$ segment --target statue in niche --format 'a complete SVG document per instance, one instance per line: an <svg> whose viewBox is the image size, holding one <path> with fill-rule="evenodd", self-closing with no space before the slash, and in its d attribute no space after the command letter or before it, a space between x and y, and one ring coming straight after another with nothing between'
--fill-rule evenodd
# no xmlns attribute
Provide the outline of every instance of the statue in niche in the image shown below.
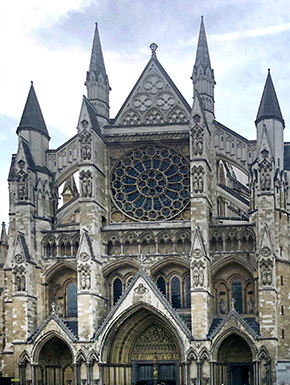
<svg viewBox="0 0 290 385"><path fill-rule="evenodd" d="M81 287L84 291L86 288L86 273L83 271L82 270L81 277Z"/></svg>
<svg viewBox="0 0 290 385"><path fill-rule="evenodd" d="M270 286L272 283L272 272L271 268L268 268L267 271L267 282Z"/></svg>
<svg viewBox="0 0 290 385"><path fill-rule="evenodd" d="M26 289L26 284L25 277L23 274L21 277L21 291L25 291Z"/></svg>
<svg viewBox="0 0 290 385"><path fill-rule="evenodd" d="M20 172L17 177L18 183L18 199L21 200L27 200L28 198L28 181L27 174Z"/></svg>
<svg viewBox="0 0 290 385"><path fill-rule="evenodd" d="M265 266L263 266L262 269L261 273L262 281L263 285L266 285L267 281L267 271Z"/></svg>
<svg viewBox="0 0 290 385"><path fill-rule="evenodd" d="M202 155L203 149L203 131L201 128L197 127L197 128L192 130L192 146L193 154L196 155Z"/></svg>
<svg viewBox="0 0 290 385"><path fill-rule="evenodd" d="M203 286L204 282L204 273L203 268L200 268L199 273L199 282L200 286Z"/></svg>
<svg viewBox="0 0 290 385"><path fill-rule="evenodd" d="M197 286L199 282L199 276L197 268L194 269L193 278L193 282L195 286Z"/></svg>
<svg viewBox="0 0 290 385"><path fill-rule="evenodd" d="M224 299L221 299L220 304L220 311L223 315L224 314L226 313L226 303Z"/></svg>
<svg viewBox="0 0 290 385"><path fill-rule="evenodd" d="M91 278L90 273L89 271L86 275L86 288L89 289L91 288Z"/></svg>
<svg viewBox="0 0 290 385"><path fill-rule="evenodd" d="M253 313L254 302L251 296L248 302L248 313Z"/></svg>
<svg viewBox="0 0 290 385"><path fill-rule="evenodd" d="M198 193L199 189L199 180L197 172L195 172L193 178L193 191L196 193Z"/></svg>
<svg viewBox="0 0 290 385"><path fill-rule="evenodd" d="M82 170L80 174L82 196L86 198L87 197L92 197L92 174L90 170L86 171Z"/></svg>
<svg viewBox="0 0 290 385"><path fill-rule="evenodd" d="M57 304L56 305L56 313L58 316L58 317L62 318L64 315L64 308L63 303L59 303Z"/></svg>
<svg viewBox="0 0 290 385"><path fill-rule="evenodd" d="M91 280L90 269L88 265L85 266L81 265L80 268L80 281L81 289L84 290L89 290L91 287Z"/></svg>
<svg viewBox="0 0 290 385"><path fill-rule="evenodd" d="M20 276L16 276L15 282L16 286L16 291L21 291L21 280Z"/></svg>
<svg viewBox="0 0 290 385"><path fill-rule="evenodd" d="M199 176L198 185L198 189L201 194L203 191L204 186L203 177L202 175Z"/></svg>
<svg viewBox="0 0 290 385"><path fill-rule="evenodd" d="M91 158L91 134L84 130L80 136L81 146L81 152L82 160L90 160Z"/></svg>

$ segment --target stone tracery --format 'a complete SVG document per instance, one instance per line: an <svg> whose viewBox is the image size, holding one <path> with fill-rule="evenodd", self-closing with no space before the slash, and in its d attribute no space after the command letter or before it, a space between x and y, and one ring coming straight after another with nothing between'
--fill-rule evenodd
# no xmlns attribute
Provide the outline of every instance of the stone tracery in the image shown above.
<svg viewBox="0 0 290 385"><path fill-rule="evenodd" d="M123 213L135 220L149 220L151 221L169 219L173 217L183 210L189 204L189 167L188 160L182 155L175 150L164 147L151 145L128 151L115 165L112 171L111 183L112 191L112 196L115 203Z"/></svg>

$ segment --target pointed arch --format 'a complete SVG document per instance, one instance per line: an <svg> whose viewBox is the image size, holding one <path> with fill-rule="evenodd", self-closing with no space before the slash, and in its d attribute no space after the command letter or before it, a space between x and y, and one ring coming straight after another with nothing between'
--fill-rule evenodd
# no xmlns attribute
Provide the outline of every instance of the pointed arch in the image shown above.
<svg viewBox="0 0 290 385"><path fill-rule="evenodd" d="M205 360L210 361L210 355L207 348L205 347L204 346L200 352L199 351L199 356L200 360Z"/></svg>
<svg viewBox="0 0 290 385"><path fill-rule="evenodd" d="M190 349L187 351L186 356L186 360L189 361L197 361L197 354L193 348L191 346Z"/></svg>
<svg viewBox="0 0 290 385"><path fill-rule="evenodd" d="M75 362L78 363L84 362L85 364L87 361L87 360L85 352L81 349L77 351L75 359Z"/></svg>
<svg viewBox="0 0 290 385"><path fill-rule="evenodd" d="M20 355L18 359L18 365L22 365L24 364L31 363L31 358L29 354L25 349Z"/></svg>
<svg viewBox="0 0 290 385"><path fill-rule="evenodd" d="M245 341L248 345L251 351L253 361L257 356L257 349L255 345L255 342L249 334L247 334L243 331L242 330L235 327L230 327L230 328L226 330L219 335L217 337L214 341L211 349L212 357L213 361L218 361L217 357L219 349L223 341L230 336L235 334L245 340Z"/></svg>
<svg viewBox="0 0 290 385"><path fill-rule="evenodd" d="M89 354L87 360L89 360L87 361L91 363L95 362L99 362L99 356L98 352L94 349L92 350L91 350Z"/></svg>

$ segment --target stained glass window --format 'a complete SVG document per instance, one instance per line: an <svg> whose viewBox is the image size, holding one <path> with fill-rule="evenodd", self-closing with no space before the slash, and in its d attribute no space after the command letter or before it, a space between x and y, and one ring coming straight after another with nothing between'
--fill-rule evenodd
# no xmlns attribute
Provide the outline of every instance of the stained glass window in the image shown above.
<svg viewBox="0 0 290 385"><path fill-rule="evenodd" d="M172 278L171 283L171 291L172 303L173 307L177 308L181 308L180 282L179 278L175 276L175 277Z"/></svg>
<svg viewBox="0 0 290 385"><path fill-rule="evenodd" d="M235 301L235 308L238 313L243 313L243 306L242 289L242 285L241 281L237 278L232 281L231 289L232 293L232 299L236 300Z"/></svg>
<svg viewBox="0 0 290 385"><path fill-rule="evenodd" d="M114 306L122 294L122 283L120 279L118 278L114 280L113 287L113 292Z"/></svg>
<svg viewBox="0 0 290 385"><path fill-rule="evenodd" d="M160 290L163 294L165 297L166 295L166 285L165 281L163 277L159 277L157 281L157 285Z"/></svg>
<svg viewBox="0 0 290 385"><path fill-rule="evenodd" d="M112 170L111 181L111 187L112 197L115 203L122 212L133 219L149 221L166 220L171 219L182 211L189 203L190 193L189 162L187 158L174 149L151 145L128 151L117 161Z"/></svg>
<svg viewBox="0 0 290 385"><path fill-rule="evenodd" d="M74 283L70 283L68 287L68 291L67 295L68 301L68 317L77 317L77 285Z"/></svg>

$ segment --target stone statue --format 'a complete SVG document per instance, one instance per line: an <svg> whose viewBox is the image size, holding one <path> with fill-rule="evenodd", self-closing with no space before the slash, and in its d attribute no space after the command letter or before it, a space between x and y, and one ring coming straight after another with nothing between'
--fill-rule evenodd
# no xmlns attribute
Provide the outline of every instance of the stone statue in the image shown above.
<svg viewBox="0 0 290 385"><path fill-rule="evenodd" d="M221 298L220 305L220 312L223 314L227 313L226 312L226 303L223 298L222 300Z"/></svg>
<svg viewBox="0 0 290 385"><path fill-rule="evenodd" d="M253 313L253 308L254 302L252 298L251 296L248 302L248 313Z"/></svg>

